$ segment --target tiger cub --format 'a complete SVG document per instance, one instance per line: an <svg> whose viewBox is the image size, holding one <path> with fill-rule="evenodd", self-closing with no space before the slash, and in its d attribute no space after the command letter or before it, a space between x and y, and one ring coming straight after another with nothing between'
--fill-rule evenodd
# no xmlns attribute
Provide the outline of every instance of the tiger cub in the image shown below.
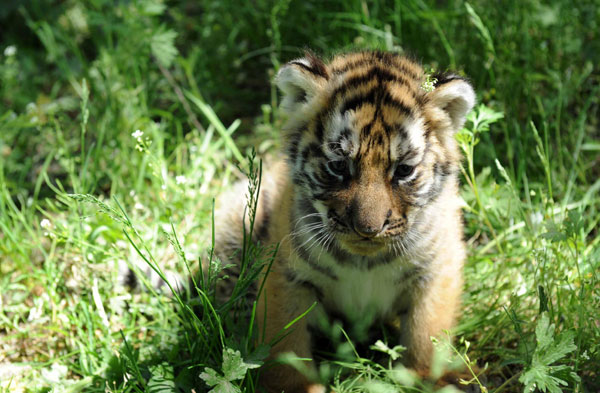
<svg viewBox="0 0 600 393"><path fill-rule="evenodd" d="M432 343L430 338L453 326L460 306L463 261L465 256L457 175L461 158L454 135L463 125L467 113L475 103L474 90L466 80L454 75L439 75L426 87L426 75L418 64L400 55L375 51L339 55L327 63L312 55L292 61L281 68L274 81L282 94L281 108L287 118L284 128L286 159L274 165L263 178L256 222L266 244L280 244L259 300L257 321L267 343L280 336L283 328L316 303L317 307L294 324L287 335L272 347L270 357L290 351L302 358L311 358L311 334L319 316L335 315L357 324L387 322L400 328L400 343L407 346L404 361L417 370L427 370L432 356ZM216 244L223 256L241 243L241 232L232 232L232 228L241 228L244 203L239 192L234 192L217 212ZM322 392L325 387L307 379L293 368L281 365L263 370L261 382L271 392Z"/></svg>

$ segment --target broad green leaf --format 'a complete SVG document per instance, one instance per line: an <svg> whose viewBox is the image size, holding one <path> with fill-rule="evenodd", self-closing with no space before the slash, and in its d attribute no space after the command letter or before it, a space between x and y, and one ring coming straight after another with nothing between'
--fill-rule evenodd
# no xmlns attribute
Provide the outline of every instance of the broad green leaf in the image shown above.
<svg viewBox="0 0 600 393"><path fill-rule="evenodd" d="M481 103L476 109L470 112L467 116L467 120L472 123L472 130L479 132L485 132L489 131L490 125L496 122L504 117L504 113L493 109Z"/></svg>
<svg viewBox="0 0 600 393"><path fill-rule="evenodd" d="M243 379L249 369L258 368L261 364L248 363L244 362L240 352L229 348L224 348L223 353L223 361L222 366L223 376L219 375L216 371L208 367L205 368L204 372L200 374L200 378L214 388L209 392L216 393L240 393L240 389L231 382L242 379Z"/></svg>
<svg viewBox="0 0 600 393"><path fill-rule="evenodd" d="M213 393L241 393L241 390L224 377L220 375L214 370L207 367L204 372L200 374L200 378L204 380L212 389L208 392Z"/></svg>
<svg viewBox="0 0 600 393"><path fill-rule="evenodd" d="M141 4L142 10L145 14L152 15L158 15L162 14L166 7L160 0L146 0Z"/></svg>
<svg viewBox="0 0 600 393"><path fill-rule="evenodd" d="M569 369L570 371L571 366L561 365L551 365L576 349L574 342L574 331L563 332L554 338L554 332L555 328L554 324L550 324L547 312L545 312L540 315L535 332L537 345L533 355L531 364L525 370L519 379L524 385L524 393L530 393L536 389L543 392L558 393L562 392L561 386L567 386L567 382L555 376L557 372ZM572 372L570 374L576 381L580 378Z"/></svg>
<svg viewBox="0 0 600 393"><path fill-rule="evenodd" d="M236 386L229 381L222 380L218 385L217 385L212 389L208 392L211 393L241 393L241 390Z"/></svg>
<svg viewBox="0 0 600 393"><path fill-rule="evenodd" d="M563 241L567 239L567 235L560 231L557 226L553 223L549 221L546 225L547 231L539 236L543 238L551 241L552 242L558 242Z"/></svg>
<svg viewBox="0 0 600 393"><path fill-rule="evenodd" d="M566 231L569 236L573 237L577 236L579 232L583 228L583 223L581 215L578 211L574 210L570 210L568 213L568 217L564 223Z"/></svg>
<svg viewBox="0 0 600 393"><path fill-rule="evenodd" d="M205 381L207 385L212 386L218 385L220 382L226 380L221 376L214 370L212 368L206 367L204 371L200 374L200 378Z"/></svg>
<svg viewBox="0 0 600 393"><path fill-rule="evenodd" d="M151 37L151 49L152 53L160 64L165 67L169 67L176 56L177 56L178 52L174 45L174 41L177 35L175 31L161 29Z"/></svg>
<svg viewBox="0 0 600 393"><path fill-rule="evenodd" d="M147 387L147 391L150 393L171 393L177 391L175 385L174 381L173 368L166 363L162 363L157 365L150 368L150 372L152 373L152 376L148 382Z"/></svg>
<svg viewBox="0 0 600 393"><path fill-rule="evenodd" d="M553 340L553 333L554 325L549 325L549 319L546 313L542 313L536 327L536 331L535 331L537 343L536 352L537 353L542 350L544 350L552 344Z"/></svg>
<svg viewBox="0 0 600 393"><path fill-rule="evenodd" d="M562 390L559 385L567 386L566 382L558 378L549 375L549 367L538 364L528 369L519 379L525 386L523 391L526 393L530 393L537 389L540 391L554 393L562 393Z"/></svg>
<svg viewBox="0 0 600 393"><path fill-rule="evenodd" d="M231 381L241 379L245 377L247 370L260 367L260 364L252 364L244 362L239 351L236 351L230 348L226 348L223 354L223 372L227 380Z"/></svg>
<svg viewBox="0 0 600 393"><path fill-rule="evenodd" d="M558 335L551 346L550 345L547 352L539 355L540 357L539 359L540 363L551 364L557 361L562 358L567 354L575 350L576 346L574 342L575 333L572 331L568 331ZM552 329L555 325L551 325Z"/></svg>

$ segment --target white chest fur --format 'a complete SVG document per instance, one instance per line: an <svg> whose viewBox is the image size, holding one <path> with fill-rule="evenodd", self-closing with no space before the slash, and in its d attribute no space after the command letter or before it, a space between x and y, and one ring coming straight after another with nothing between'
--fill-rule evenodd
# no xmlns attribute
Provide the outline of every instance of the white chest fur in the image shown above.
<svg viewBox="0 0 600 393"><path fill-rule="evenodd" d="M330 280L323 288L324 296L324 302L328 308L335 310L343 314L350 320L368 319L389 314L399 294L400 286L397 281L402 270L397 266L376 266L370 270L362 270L352 267L337 269L337 280Z"/></svg>
<svg viewBox="0 0 600 393"><path fill-rule="evenodd" d="M401 298L410 284L405 278L415 268L401 259L396 260L367 269L356 263L340 263L334 260L332 256L324 253L319 253L318 265L328 270L331 274L327 275L300 260L294 264L295 275L301 280L310 282L321 291L321 301L326 309L345 316L346 320L367 323L377 318L384 317L393 311L394 306L403 302Z"/></svg>

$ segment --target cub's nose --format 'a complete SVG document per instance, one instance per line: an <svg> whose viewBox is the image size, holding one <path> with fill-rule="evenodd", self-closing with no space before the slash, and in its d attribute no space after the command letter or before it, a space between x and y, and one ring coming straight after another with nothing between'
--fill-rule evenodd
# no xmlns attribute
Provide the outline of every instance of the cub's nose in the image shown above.
<svg viewBox="0 0 600 393"><path fill-rule="evenodd" d="M384 226L376 227L376 226L371 224L371 225L354 221L353 224L353 228L356 233L362 237L367 238L372 238L379 234L382 230Z"/></svg>

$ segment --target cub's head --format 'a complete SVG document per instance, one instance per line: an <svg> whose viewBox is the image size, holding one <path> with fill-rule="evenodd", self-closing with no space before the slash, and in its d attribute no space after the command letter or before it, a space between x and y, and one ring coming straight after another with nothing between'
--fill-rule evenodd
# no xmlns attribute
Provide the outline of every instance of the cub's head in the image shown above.
<svg viewBox="0 0 600 393"><path fill-rule="evenodd" d="M420 65L398 55L380 52L359 52L336 57L328 64L311 55L290 62L279 71L275 82L283 94L281 106L288 119L285 127L287 152L296 195L296 230L300 233L317 232L313 238L326 246L334 242L352 254L373 255L387 248L403 252L421 217L450 183L454 187L460 156L453 134L462 127L467 113L475 103L474 91L468 81L453 75L439 75L432 89L424 89L425 75Z"/></svg>

